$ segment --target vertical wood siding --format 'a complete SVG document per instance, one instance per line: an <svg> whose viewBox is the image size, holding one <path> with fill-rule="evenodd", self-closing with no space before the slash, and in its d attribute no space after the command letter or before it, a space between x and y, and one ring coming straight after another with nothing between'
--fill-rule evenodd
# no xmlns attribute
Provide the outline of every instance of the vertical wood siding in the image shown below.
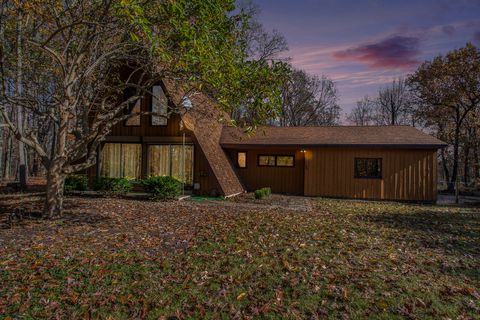
<svg viewBox="0 0 480 320"><path fill-rule="evenodd" d="M151 115L142 115L141 117L140 126L125 126L123 121L117 124L112 128L111 136L141 136L164 137L172 137L181 136L182 132L180 129L180 124L181 120L179 115L174 114L169 118L166 126L151 126ZM147 95L144 99L141 100L141 108L143 112L151 112L151 96Z"/></svg>
<svg viewBox="0 0 480 320"><path fill-rule="evenodd" d="M304 181L304 159L303 154L297 149L274 149L268 148L264 149L236 150L227 150L233 164L237 165L237 151L243 151L247 152L247 168L237 168L237 172L247 191L253 191L259 188L266 187L270 187L274 193L281 193L303 195ZM295 155L295 161L294 167L274 167L258 166L258 155Z"/></svg>
<svg viewBox="0 0 480 320"><path fill-rule="evenodd" d="M142 115L139 126L125 126L125 122L119 123L112 128L112 131L107 138L107 142L113 136L115 140L110 142L120 143L124 142L139 143L142 145L142 158L141 175L143 179L148 176L148 166L147 162L148 154L148 146L152 145L165 143L170 144L180 144L182 140L183 131L186 135L186 139L188 143L194 143L194 183L200 183L200 190L195 191L196 194L219 194L219 189L218 184L216 179L204 154L191 131L185 129L182 131L180 125L181 119L179 115L173 115L169 118L166 126L151 126L151 116L147 115ZM146 98L142 99L141 106L142 111L150 112L151 104L151 97L147 96ZM90 180L92 183L97 174L98 164L86 170ZM163 138L169 138L177 140L168 140L155 142L155 138ZM149 142L143 142L148 139Z"/></svg>
<svg viewBox="0 0 480 320"><path fill-rule="evenodd" d="M308 150L305 154L305 196L322 196L367 199L426 201L435 201L437 194L436 178L437 174L437 161L436 150L371 149L335 148L317 148ZM363 158L382 158L382 179L354 179L354 157Z"/></svg>

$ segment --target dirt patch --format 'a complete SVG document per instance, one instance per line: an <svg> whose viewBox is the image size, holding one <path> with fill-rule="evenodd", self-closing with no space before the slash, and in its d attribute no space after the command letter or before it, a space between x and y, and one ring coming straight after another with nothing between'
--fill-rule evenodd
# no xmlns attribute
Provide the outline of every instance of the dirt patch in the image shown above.
<svg viewBox="0 0 480 320"><path fill-rule="evenodd" d="M228 202L243 205L247 205L247 207L262 206L273 208L279 208L283 209L308 212L312 211L311 199L306 197L300 196L292 196L288 195L272 194L266 198L262 199L255 199L254 193L245 193L232 198L228 198Z"/></svg>

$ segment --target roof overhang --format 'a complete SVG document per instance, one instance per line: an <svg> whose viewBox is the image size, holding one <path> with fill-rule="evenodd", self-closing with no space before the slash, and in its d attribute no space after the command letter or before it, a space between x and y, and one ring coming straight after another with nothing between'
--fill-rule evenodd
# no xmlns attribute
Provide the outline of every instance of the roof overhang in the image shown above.
<svg viewBox="0 0 480 320"><path fill-rule="evenodd" d="M273 149L284 148L292 149L319 148L360 148L364 149L368 148L373 149L434 149L434 150L443 148L447 146L446 144L433 145L421 144L259 144L237 143L229 144L231 143L220 144L224 149L246 149L244 148L253 149L260 149L269 148Z"/></svg>

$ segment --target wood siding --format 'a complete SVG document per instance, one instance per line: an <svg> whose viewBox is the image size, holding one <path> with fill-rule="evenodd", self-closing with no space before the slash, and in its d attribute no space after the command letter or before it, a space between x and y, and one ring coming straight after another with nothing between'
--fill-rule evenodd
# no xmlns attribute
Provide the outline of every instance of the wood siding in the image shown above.
<svg viewBox="0 0 480 320"><path fill-rule="evenodd" d="M194 145L194 178L193 183L200 183L200 189L193 193L210 195L219 193L219 189L217 181L203 152L191 131L181 127L181 119L179 115L171 115L166 126L151 126L151 116L142 114L139 126L126 126L124 122L119 123L112 128L112 132L106 138L106 142L119 143L138 143L142 145L142 156L141 175L143 179L148 176L148 166L147 162L148 156L148 146L160 144L182 144L183 138L183 133L185 133L185 139L186 143ZM151 107L151 97L147 96L146 98L142 99L141 106L142 111L149 112ZM98 172L98 164L87 170L89 178L92 183Z"/></svg>
<svg viewBox="0 0 480 320"><path fill-rule="evenodd" d="M392 149L364 149L342 148L317 148L308 150L305 154L305 196L320 196L365 199L389 200L424 201L436 201L437 191L436 185L437 173L437 161L436 150ZM382 158L382 179L363 179L354 178L354 158Z"/></svg>
<svg viewBox="0 0 480 320"><path fill-rule="evenodd" d="M237 168L237 172L247 191L253 191L262 187L270 187L274 193L281 193L303 195L304 181L304 158L299 149L267 149L233 150L227 150L231 160L236 166L237 151L247 152L247 168ZM258 155L295 155L295 161L294 167L274 167L258 166Z"/></svg>

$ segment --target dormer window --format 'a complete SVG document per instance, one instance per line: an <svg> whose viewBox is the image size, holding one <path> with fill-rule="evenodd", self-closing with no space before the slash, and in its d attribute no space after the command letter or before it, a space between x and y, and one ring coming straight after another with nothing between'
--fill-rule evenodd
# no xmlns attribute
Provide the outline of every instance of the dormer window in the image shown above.
<svg viewBox="0 0 480 320"><path fill-rule="evenodd" d="M168 100L163 89L160 85L156 85L152 87L152 98L151 109L152 113L151 120L151 126L167 126L168 104Z"/></svg>

